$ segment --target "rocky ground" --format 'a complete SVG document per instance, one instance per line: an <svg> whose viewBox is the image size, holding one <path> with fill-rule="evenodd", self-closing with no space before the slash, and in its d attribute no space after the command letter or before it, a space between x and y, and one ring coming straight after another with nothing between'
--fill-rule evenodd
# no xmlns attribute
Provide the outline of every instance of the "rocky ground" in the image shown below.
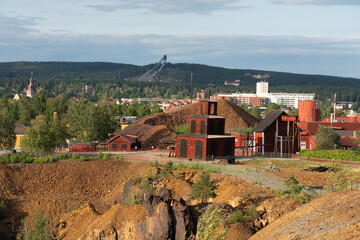
<svg viewBox="0 0 360 240"><path fill-rule="evenodd" d="M57 239L184 239L194 239L198 221L209 206L189 197L193 185L199 178L200 171L193 169L174 170L169 174L161 174L162 167L151 167L149 162L135 161L130 162L94 160L83 162L76 160L66 160L47 164L24 164L0 165L0 200L4 200L8 209L7 217L0 221L0 239L12 239L23 226L22 220L34 214L35 209L42 209L48 217L53 235ZM304 205L283 196L277 197L262 184L244 180L234 175L211 173L211 178L217 186L215 198L209 198L208 202L220 208L222 216L225 221L222 227L227 229L226 239L269 239L357 239L359 235L359 191L333 193ZM243 169L259 169L249 174L251 177L262 176L264 181L271 180L267 174L273 175L277 182L293 173L300 183L309 186L323 186L326 182L326 173L301 171L314 165L297 162L272 162L279 170L262 175L264 169L270 164L264 160L253 160L239 165L229 166L231 172L240 173L244 176L248 175ZM244 221L230 224L229 218L236 209L244 212ZM145 178L152 179L149 183L152 189L151 193L145 191L140 186ZM256 215L253 219L245 216L248 209L256 207ZM359 171L355 167L351 170L357 175Z"/></svg>

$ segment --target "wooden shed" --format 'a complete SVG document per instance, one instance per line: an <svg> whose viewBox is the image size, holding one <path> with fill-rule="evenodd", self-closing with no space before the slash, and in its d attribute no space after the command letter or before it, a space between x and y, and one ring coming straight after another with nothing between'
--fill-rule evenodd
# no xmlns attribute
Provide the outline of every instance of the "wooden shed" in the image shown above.
<svg viewBox="0 0 360 240"><path fill-rule="evenodd" d="M96 144L94 143L71 143L73 144L69 144L69 152L95 152L96 150Z"/></svg>
<svg viewBox="0 0 360 240"><path fill-rule="evenodd" d="M108 140L108 150L111 151L130 151L141 148L141 143L140 139L136 136L130 135L117 134Z"/></svg>

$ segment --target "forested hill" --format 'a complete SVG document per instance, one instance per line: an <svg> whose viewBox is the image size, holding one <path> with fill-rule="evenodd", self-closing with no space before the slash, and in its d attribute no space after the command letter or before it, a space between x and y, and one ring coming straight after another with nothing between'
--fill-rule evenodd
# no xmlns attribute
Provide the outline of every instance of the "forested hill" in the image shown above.
<svg viewBox="0 0 360 240"><path fill-rule="evenodd" d="M299 85L302 86L339 86L360 87L360 79L337 77L332 76L316 75L299 74L279 72L244 69L232 69L196 64L188 64L184 63L174 64L168 63L162 72L157 76L158 80L190 82L190 73L194 73L194 82L205 84L223 84L225 80L233 81L237 79L241 81L241 85L246 86L254 85L259 79L246 75L247 72L253 75L262 75L267 73L271 76L265 80L270 83L270 86ZM83 79L102 80L119 80L130 79L135 80L143 73L154 66L154 64L143 66L139 66L128 64L97 62L6 62L0 64L0 79L29 78L31 70L35 73L36 78L41 79L48 78L73 79L74 81Z"/></svg>
<svg viewBox="0 0 360 240"><path fill-rule="evenodd" d="M152 89L157 85L159 90L157 95L162 94L167 91L170 96L178 91L184 90L183 95L186 95L190 89L190 74L193 73L193 78L194 88L200 89L204 89L210 86L215 90L228 92L233 91L255 91L255 83L262 80L253 76L267 74L268 78L263 79L269 82L270 91L275 92L285 91L292 92L315 92L319 99L329 98L334 93L338 93L343 101L358 101L360 88L360 79L337 77L332 76L299 74L257 70L247 69L232 69L196 64L190 64L182 63L176 64L168 63L156 77L154 83L137 83L138 77L156 65L154 64L143 66L139 66L128 64L97 62L6 62L0 64L0 90L9 89L14 89L19 92L27 85L30 77L30 72L34 72L35 83L36 87L41 87L49 91L54 91L58 94L63 92L63 88L72 95L86 84L93 86L100 92L105 92L103 86L107 84L107 88L115 85L123 89L129 86L135 88L139 86L140 90L134 90L128 91L128 95L133 94L140 96L144 95L143 88L148 87ZM224 87L224 80L232 81L237 80L241 81L240 87ZM166 90L173 86L177 89ZM57 87L62 84L66 86ZM161 91L161 87L166 88ZM70 85L73 89L69 90ZM216 89L212 86L215 85Z"/></svg>

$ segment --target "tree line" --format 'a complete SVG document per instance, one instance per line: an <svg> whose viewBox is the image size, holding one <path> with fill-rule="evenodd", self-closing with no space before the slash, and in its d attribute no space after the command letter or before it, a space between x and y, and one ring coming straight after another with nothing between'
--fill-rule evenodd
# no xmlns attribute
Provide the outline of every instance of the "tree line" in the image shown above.
<svg viewBox="0 0 360 240"><path fill-rule="evenodd" d="M84 98L78 100L74 98L68 99L61 95L56 98L48 98L46 91L38 91L34 98L29 98L23 95L19 100L7 99L4 95L0 102L0 141L2 147L10 149L15 145L15 123L26 124L27 128L25 137L21 140L21 148L30 151L40 151L47 152L51 151L57 146L66 144L66 140L70 139L74 142L83 142L102 141L108 138L110 134L117 130L117 126L115 120L115 116L127 115L128 116L144 116L153 113L158 113L162 111L156 103L152 102L145 103L141 102L135 102L130 104L119 105L110 101L109 97L105 94L96 102L89 101Z"/></svg>

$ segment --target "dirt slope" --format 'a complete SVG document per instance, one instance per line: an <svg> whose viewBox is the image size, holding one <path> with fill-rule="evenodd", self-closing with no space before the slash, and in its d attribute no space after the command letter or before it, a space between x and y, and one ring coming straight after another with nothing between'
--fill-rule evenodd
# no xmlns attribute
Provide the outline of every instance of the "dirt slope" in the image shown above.
<svg viewBox="0 0 360 240"><path fill-rule="evenodd" d="M80 162L77 160L69 160L45 164L32 164L16 165L17 170L13 171L5 165L0 164L0 200L4 200L11 215L6 221L9 221L13 232L21 223L21 219L32 214L36 208L42 209L49 218L52 228L56 225L62 215L87 203L91 202L101 214L110 208L115 200L120 198L123 188L124 183L133 176L143 174L149 167L149 163L139 162L140 163L95 160L84 162Z"/></svg>
<svg viewBox="0 0 360 240"><path fill-rule="evenodd" d="M136 135L140 137L144 146L147 147L157 145L158 140L167 136L175 138L176 136L173 130L175 126L186 124L189 116L198 114L199 103L194 103L185 106L177 110L167 114L165 113L156 114L147 116L136 121L122 131L121 133L125 134ZM239 127L246 128L253 126L260 121L248 113L240 107L233 103L225 100L218 100L218 115L221 116L226 117L225 126L225 131L231 129Z"/></svg>
<svg viewBox="0 0 360 240"><path fill-rule="evenodd" d="M304 239L325 239L329 240L334 239L338 240L345 239L360 239L360 191L347 191L345 192L333 193L321 198L316 199L309 203L285 215L267 227L261 230L249 239L254 240L271 240L275 239L279 240Z"/></svg>

